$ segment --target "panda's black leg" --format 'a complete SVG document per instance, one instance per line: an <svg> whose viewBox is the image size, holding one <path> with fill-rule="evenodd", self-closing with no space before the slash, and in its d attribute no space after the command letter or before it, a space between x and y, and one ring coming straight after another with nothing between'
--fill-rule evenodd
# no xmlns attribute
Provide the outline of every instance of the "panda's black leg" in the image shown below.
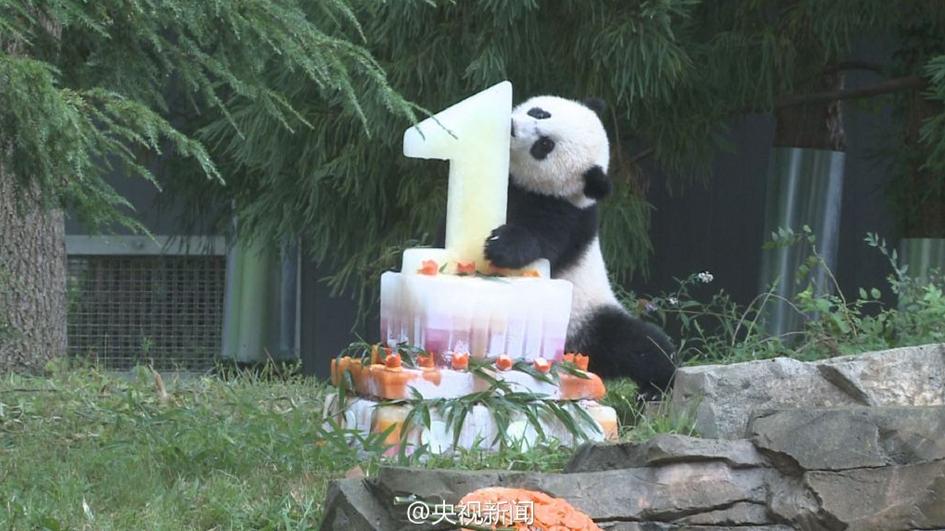
<svg viewBox="0 0 945 531"><path fill-rule="evenodd" d="M518 225L510 224L505 224L493 230L485 242L485 257L498 267L507 268L520 268L532 262L541 256L541 249L539 241L528 229Z"/></svg>
<svg viewBox="0 0 945 531"><path fill-rule="evenodd" d="M670 389L675 371L675 348L664 332L657 326L633 317L617 307L601 307L592 314L575 338L569 338L568 349L586 353L590 356L589 370L604 378L629 377L637 383L641 395L648 399L655 399Z"/></svg>

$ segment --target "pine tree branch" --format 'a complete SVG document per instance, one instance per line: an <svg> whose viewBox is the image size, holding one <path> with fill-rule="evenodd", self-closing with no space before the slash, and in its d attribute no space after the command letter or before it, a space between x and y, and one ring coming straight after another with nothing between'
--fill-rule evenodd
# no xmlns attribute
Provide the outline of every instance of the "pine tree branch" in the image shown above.
<svg viewBox="0 0 945 531"><path fill-rule="evenodd" d="M778 99L775 103L775 109L814 103L825 103L839 100L854 99L876 96L911 89L921 89L926 87L928 83L926 79L916 75L886 80L877 84L857 89L827 91L785 96ZM835 64L833 70L856 69L866 69L873 70L881 67L870 63L849 61ZM630 163L635 164L654 155L656 150L653 146L642 150L630 158ZM759 109L742 109L737 114L742 114L748 112L759 112Z"/></svg>
<svg viewBox="0 0 945 531"><path fill-rule="evenodd" d="M876 96L911 89L923 89L927 84L927 80L917 75L891 79L869 86L857 89L828 91L805 94L786 96L778 99L775 104L775 108L781 108L814 103L823 103L840 100L853 99Z"/></svg>
<svg viewBox="0 0 945 531"><path fill-rule="evenodd" d="M824 73L833 73L841 71L858 70L866 70L881 74L885 71L885 67L880 64L867 61L855 60L849 60L845 61L841 61L837 63L829 65L824 69Z"/></svg>
<svg viewBox="0 0 945 531"><path fill-rule="evenodd" d="M643 160L652 156L655 152L655 147L650 147L640 151L631 158L630 161L631 164L635 164Z"/></svg>

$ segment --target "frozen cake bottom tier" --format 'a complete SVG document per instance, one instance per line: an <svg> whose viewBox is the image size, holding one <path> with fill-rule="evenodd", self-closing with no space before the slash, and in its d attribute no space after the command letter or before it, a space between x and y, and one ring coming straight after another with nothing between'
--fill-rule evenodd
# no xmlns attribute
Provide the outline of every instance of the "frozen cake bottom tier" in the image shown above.
<svg viewBox="0 0 945 531"><path fill-rule="evenodd" d="M449 424L446 412L436 408L430 408L430 426L412 424L405 435L402 428L412 406L404 404L393 405L366 398L349 399L342 409L335 394L326 401L326 416L337 418L343 428L358 431L363 435L383 433L390 430L385 439L390 454L402 449L409 452L421 445L426 445L430 452L442 453L458 447L468 449L498 450L502 444L529 449L542 441L557 441L567 446L575 446L587 441L617 440L619 427L615 410L594 401L562 402L558 404L574 419L580 433L572 432L556 415L540 410L532 421L522 413L513 413L506 428L502 428L496 421L492 411L482 404L471 406L461 423ZM581 408L587 415L586 419L574 409Z"/></svg>

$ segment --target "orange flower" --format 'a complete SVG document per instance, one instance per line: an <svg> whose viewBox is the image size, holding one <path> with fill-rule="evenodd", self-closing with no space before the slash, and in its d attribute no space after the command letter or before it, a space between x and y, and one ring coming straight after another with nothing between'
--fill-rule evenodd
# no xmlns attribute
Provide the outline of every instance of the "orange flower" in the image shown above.
<svg viewBox="0 0 945 531"><path fill-rule="evenodd" d="M434 359L432 354L422 354L417 356L417 363L420 367L431 368L435 366Z"/></svg>
<svg viewBox="0 0 945 531"><path fill-rule="evenodd" d="M457 264L457 275L468 275L475 274L476 270L476 263L473 261L459 261Z"/></svg>
<svg viewBox="0 0 945 531"><path fill-rule="evenodd" d="M530 269L522 272L522 276L525 277L529 277L538 278L541 276L540 272L536 269Z"/></svg>
<svg viewBox="0 0 945 531"><path fill-rule="evenodd" d="M578 369L584 370L588 370L589 357L583 354L576 354L574 362Z"/></svg>
<svg viewBox="0 0 945 531"><path fill-rule="evenodd" d="M501 370L507 370L511 368L513 364L513 359L506 355L500 355L497 359L495 363L496 367Z"/></svg>
<svg viewBox="0 0 945 531"><path fill-rule="evenodd" d="M548 373L551 367L551 365L549 361L541 357L539 357L534 360L534 366L537 371L541 373Z"/></svg>
<svg viewBox="0 0 945 531"><path fill-rule="evenodd" d="M563 361L565 362L574 363L574 353L567 353L563 355Z"/></svg>
<svg viewBox="0 0 945 531"><path fill-rule="evenodd" d="M439 270L439 266L435 260L423 260L421 263L421 268L417 272L424 275L437 275Z"/></svg>
<svg viewBox="0 0 945 531"><path fill-rule="evenodd" d="M391 353L386 356L384 363L387 368L400 368L402 364L401 358L398 353Z"/></svg>
<svg viewBox="0 0 945 531"><path fill-rule="evenodd" d="M466 369L468 366L469 357L469 353L454 353L452 356L451 365L453 369L458 370Z"/></svg>
<svg viewBox="0 0 945 531"><path fill-rule="evenodd" d="M459 505L469 508L479 507L512 507L512 511L498 511L498 522L489 522L497 527L509 527L518 530L538 529L568 531L601 531L588 515L576 509L565 500L560 498L554 498L541 492L517 488L489 487L470 492L460 500ZM480 515L482 521L497 515L491 513ZM462 520L468 524L478 524L476 521Z"/></svg>

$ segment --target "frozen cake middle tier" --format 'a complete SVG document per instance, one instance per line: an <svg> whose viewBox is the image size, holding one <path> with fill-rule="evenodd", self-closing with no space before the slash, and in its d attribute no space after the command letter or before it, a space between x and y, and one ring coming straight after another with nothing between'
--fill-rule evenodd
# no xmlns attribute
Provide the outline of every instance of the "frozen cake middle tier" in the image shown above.
<svg viewBox="0 0 945 531"><path fill-rule="evenodd" d="M528 277L490 277L386 272L381 276L381 340L389 345L405 343L421 347L434 355L438 366L449 366L451 353L467 353L478 358L507 355L514 359L534 360L539 357L552 361L560 360L564 352L571 306L572 284L564 280Z"/></svg>

